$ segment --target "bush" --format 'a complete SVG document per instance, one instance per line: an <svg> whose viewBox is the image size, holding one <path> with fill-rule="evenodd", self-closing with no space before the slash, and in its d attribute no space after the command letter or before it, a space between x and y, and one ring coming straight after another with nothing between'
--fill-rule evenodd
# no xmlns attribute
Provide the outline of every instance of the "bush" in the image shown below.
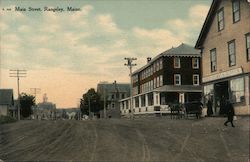
<svg viewBox="0 0 250 162"><path fill-rule="evenodd" d="M16 119L10 116L2 116L1 114L0 119L0 124L8 123L12 123L18 121Z"/></svg>

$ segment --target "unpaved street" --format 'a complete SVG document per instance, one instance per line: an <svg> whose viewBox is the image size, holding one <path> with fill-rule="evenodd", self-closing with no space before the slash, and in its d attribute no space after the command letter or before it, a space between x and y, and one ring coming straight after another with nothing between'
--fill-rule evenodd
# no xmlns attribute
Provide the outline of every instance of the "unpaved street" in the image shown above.
<svg viewBox="0 0 250 162"><path fill-rule="evenodd" d="M160 118L138 119L132 120L121 119L82 121L69 120L61 121L21 121L16 123L0 125L0 159L5 160L38 160L42 161L69 160L92 161L187 161L248 161L249 157L249 117L239 117L235 124L237 128L227 127L223 125L225 118L207 118L199 120L188 119L173 120L166 118Z"/></svg>

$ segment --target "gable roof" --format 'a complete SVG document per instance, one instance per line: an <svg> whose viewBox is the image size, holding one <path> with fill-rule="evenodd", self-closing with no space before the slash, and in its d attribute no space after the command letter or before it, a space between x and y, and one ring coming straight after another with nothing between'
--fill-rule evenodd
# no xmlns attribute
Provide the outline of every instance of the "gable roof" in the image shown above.
<svg viewBox="0 0 250 162"><path fill-rule="evenodd" d="M153 64L153 62L161 57L165 56L174 57L201 57L200 50L196 49L193 46L183 43L181 44L177 47L173 47L161 53L155 57L145 65L133 72L132 75L133 75L141 71L146 68L152 64Z"/></svg>
<svg viewBox="0 0 250 162"><path fill-rule="evenodd" d="M11 89L0 89L0 105L14 105L13 90Z"/></svg>
<svg viewBox="0 0 250 162"><path fill-rule="evenodd" d="M130 91L130 84L124 83L116 83L116 87L114 83L108 83L104 82L106 83L99 83L97 86L97 92L100 94L102 94L105 87L106 93L110 93L118 91L118 92L129 93Z"/></svg>
<svg viewBox="0 0 250 162"><path fill-rule="evenodd" d="M204 23L200 33L197 41L195 47L197 49L201 49L202 47L202 45L206 37L210 27L211 27L212 22L215 14L216 14L216 11L221 1L222 0L213 0L213 1L210 8Z"/></svg>

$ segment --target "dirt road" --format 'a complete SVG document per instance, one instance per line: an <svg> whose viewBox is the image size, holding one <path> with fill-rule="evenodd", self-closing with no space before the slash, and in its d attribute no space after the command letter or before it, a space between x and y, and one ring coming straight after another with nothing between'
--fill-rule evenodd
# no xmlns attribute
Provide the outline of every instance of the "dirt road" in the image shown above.
<svg viewBox="0 0 250 162"><path fill-rule="evenodd" d="M112 119L108 120L76 121L72 120L64 121L21 121L16 123L0 125L0 159L5 160L23 160L56 161L63 160L98 161L248 161L249 155L249 126L250 122L249 117L239 117L235 124L237 128L227 127L223 126L224 118L207 118L200 120L173 120L164 118L138 119L132 121L123 119L119 120Z"/></svg>

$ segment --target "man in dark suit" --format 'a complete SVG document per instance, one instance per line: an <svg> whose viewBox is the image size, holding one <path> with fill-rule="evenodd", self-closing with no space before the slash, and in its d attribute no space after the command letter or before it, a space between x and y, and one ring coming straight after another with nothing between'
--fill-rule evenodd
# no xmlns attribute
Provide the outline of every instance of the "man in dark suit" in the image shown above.
<svg viewBox="0 0 250 162"><path fill-rule="evenodd" d="M227 120L224 124L226 127L227 125L228 124L226 123L231 122L232 127L235 127L233 123L233 118L235 114L233 104L229 101L228 100L226 105L227 111Z"/></svg>

